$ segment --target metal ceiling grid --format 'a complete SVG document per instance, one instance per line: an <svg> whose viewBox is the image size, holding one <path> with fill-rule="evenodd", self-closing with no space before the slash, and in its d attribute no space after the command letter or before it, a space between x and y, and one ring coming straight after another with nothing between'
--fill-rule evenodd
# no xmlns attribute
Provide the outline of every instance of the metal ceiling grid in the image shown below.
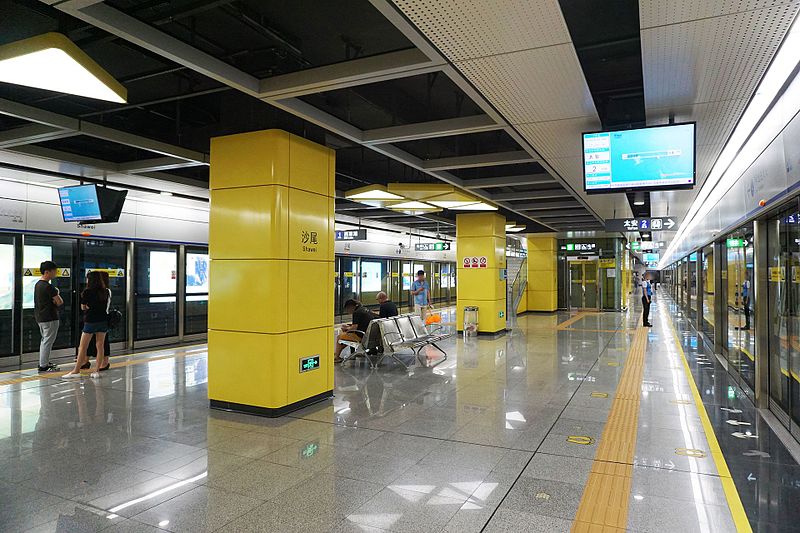
<svg viewBox="0 0 800 533"><path fill-rule="evenodd" d="M640 0L640 22L642 29L716 17L731 14L757 10L787 4L795 4L797 0L665 0Z"/></svg>
<svg viewBox="0 0 800 533"><path fill-rule="evenodd" d="M588 197L583 192L582 165L569 158L580 144L580 133L588 129L596 129L599 119L558 2L526 2L520 1L472 2L461 0L392 0L401 10L434 45L453 61L455 66L498 110L526 142L543 157L545 168L552 168L569 187L573 195L603 217L615 211L621 216L626 215L627 203L624 194Z"/></svg>

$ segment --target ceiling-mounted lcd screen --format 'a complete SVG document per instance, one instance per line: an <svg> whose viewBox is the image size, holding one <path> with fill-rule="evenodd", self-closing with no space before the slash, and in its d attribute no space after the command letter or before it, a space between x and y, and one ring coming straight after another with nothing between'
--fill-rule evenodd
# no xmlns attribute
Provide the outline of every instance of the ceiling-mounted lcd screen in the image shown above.
<svg viewBox="0 0 800 533"><path fill-rule="evenodd" d="M128 190L119 190L102 187L92 184L63 187L58 189L59 199L63 218L65 222L91 222L95 223L118 222Z"/></svg>
<svg viewBox="0 0 800 533"><path fill-rule="evenodd" d="M642 190L692 189L695 184L695 123L684 123L620 131L584 133L582 137L583 143L584 189L588 194L613 193Z"/></svg>

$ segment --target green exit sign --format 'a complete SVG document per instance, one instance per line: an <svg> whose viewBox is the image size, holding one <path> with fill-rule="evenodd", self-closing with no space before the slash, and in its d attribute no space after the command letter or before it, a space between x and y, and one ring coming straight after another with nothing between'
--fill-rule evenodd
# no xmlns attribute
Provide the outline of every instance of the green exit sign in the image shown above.
<svg viewBox="0 0 800 533"><path fill-rule="evenodd" d="M320 355L315 355L313 356L307 357L300 359L300 373L318 369L320 365Z"/></svg>
<svg viewBox="0 0 800 533"><path fill-rule="evenodd" d="M744 240L742 239L736 239L730 238L726 240L726 244L727 248L740 248L744 246Z"/></svg>
<svg viewBox="0 0 800 533"><path fill-rule="evenodd" d="M631 244L631 250L635 251L639 251L641 246L640 242L634 242L632 243Z"/></svg>
<svg viewBox="0 0 800 533"><path fill-rule="evenodd" d="M567 243L566 246L566 250L569 251L574 251L575 247L574 243Z"/></svg>

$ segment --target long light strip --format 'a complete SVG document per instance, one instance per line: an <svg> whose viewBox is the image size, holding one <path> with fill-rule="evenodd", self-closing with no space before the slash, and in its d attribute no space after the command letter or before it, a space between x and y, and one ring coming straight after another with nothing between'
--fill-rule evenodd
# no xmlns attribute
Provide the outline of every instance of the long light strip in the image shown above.
<svg viewBox="0 0 800 533"><path fill-rule="evenodd" d="M758 156L766 145L770 143L785 126L787 117L791 118L796 114L797 109L792 112L780 105L775 105L764 119L765 113L800 62L800 54L796 54L800 46L800 26L795 19L750 102L689 210L678 232L659 263L659 268L663 269L670 263L678 247L687 237L691 229L718 203L721 198ZM798 98L786 98L798 88L797 79L782 97L781 101L791 102L797 107L800 103Z"/></svg>

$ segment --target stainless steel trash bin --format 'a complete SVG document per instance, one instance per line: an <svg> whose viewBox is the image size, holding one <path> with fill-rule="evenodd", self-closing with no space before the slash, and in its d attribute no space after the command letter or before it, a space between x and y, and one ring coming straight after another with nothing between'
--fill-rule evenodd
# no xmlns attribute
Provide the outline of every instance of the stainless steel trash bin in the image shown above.
<svg viewBox="0 0 800 533"><path fill-rule="evenodd" d="M478 332L478 306L467 306L464 308L463 327L463 332L465 337L472 336L477 336Z"/></svg>

